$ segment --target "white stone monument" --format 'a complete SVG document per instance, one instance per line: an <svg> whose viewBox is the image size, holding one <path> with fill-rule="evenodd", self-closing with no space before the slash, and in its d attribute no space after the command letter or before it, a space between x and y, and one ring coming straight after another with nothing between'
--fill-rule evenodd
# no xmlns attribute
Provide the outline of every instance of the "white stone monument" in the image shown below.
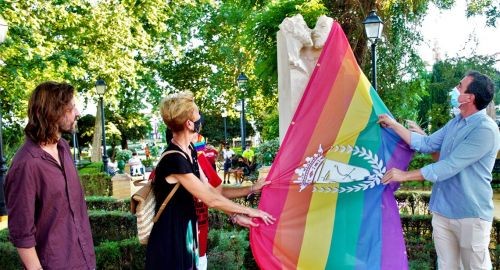
<svg viewBox="0 0 500 270"><path fill-rule="evenodd" d="M279 99L279 122L280 142L282 142L289 125L315 66L328 36L333 23L333 19L324 15L320 16L317 21L315 28L312 30L308 27L301 14L298 14L290 18L285 18L279 26L279 30L277 34L278 85Z"/></svg>

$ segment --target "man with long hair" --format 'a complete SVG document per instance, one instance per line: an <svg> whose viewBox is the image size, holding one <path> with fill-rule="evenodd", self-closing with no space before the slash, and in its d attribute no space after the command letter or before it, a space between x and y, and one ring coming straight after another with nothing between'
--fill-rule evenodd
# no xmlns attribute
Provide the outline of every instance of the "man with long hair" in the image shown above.
<svg viewBox="0 0 500 270"><path fill-rule="evenodd" d="M73 132L79 112L75 105L75 89L67 83L45 82L36 87L30 98L28 106L28 122L24 130L25 134L25 142L15 155L10 169L6 177L5 186L6 201L9 212L8 220L10 239L18 252L25 269L95 269L96 265L93 243L84 195L71 155L68 142L61 137L62 133Z"/></svg>

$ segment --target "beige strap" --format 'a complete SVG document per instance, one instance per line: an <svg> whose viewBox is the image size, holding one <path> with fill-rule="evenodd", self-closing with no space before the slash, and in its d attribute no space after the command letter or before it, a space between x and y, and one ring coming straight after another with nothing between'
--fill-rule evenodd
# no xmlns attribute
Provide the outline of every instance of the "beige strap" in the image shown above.
<svg viewBox="0 0 500 270"><path fill-rule="evenodd" d="M153 220L153 223L156 223L159 218L161 214L164 210L166 206L179 187L180 183L178 181L177 183L166 198L165 199L162 204L158 211ZM186 158L186 156L182 152L175 150L171 150L163 153L160 159L160 161L167 155L175 152L179 153Z"/></svg>
<svg viewBox="0 0 500 270"><path fill-rule="evenodd" d="M177 190L180 184L179 181L174 187L166 198L163 202L158 212L155 216L153 220L153 223L156 223L159 218L159 217L164 210L166 206L170 200Z"/></svg>

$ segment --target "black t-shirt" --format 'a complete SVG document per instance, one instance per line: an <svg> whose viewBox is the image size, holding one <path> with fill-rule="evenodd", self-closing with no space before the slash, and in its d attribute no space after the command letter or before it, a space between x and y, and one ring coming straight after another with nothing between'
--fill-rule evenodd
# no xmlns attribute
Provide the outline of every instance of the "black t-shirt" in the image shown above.
<svg viewBox="0 0 500 270"><path fill-rule="evenodd" d="M146 254L146 269L197 269L195 264L198 259L197 222L194 199L192 196L181 184L165 208L159 219L154 225L150 236ZM153 187L155 193L157 205L156 206L156 212L168 194L176 184L171 184L166 181L165 177L172 174L188 174L192 173L199 178L198 164L194 158L193 163L189 160L187 153L171 153L162 158L157 167ZM166 151L174 150L182 152L180 148L173 144L171 144L167 147ZM192 181L199 181L197 178Z"/></svg>
<svg viewBox="0 0 500 270"><path fill-rule="evenodd" d="M169 183L164 179L171 174L186 174L193 173L199 179L200 175L196 152L193 145L190 145L192 164L188 157L188 155L176 145L170 142L165 152L173 150L181 152L182 154L175 152L168 154L161 159L157 165L155 171L155 175L153 188L157 204L156 211L169 193L175 185Z"/></svg>

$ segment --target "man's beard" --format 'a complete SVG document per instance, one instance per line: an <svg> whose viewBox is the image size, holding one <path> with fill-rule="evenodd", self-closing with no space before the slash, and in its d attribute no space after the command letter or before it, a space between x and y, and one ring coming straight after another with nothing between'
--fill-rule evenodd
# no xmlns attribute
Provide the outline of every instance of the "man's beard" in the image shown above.
<svg viewBox="0 0 500 270"><path fill-rule="evenodd" d="M73 133L76 131L76 120L74 121L69 125L68 126L70 127L64 127L63 125L59 125L59 132L62 133L72 134Z"/></svg>

